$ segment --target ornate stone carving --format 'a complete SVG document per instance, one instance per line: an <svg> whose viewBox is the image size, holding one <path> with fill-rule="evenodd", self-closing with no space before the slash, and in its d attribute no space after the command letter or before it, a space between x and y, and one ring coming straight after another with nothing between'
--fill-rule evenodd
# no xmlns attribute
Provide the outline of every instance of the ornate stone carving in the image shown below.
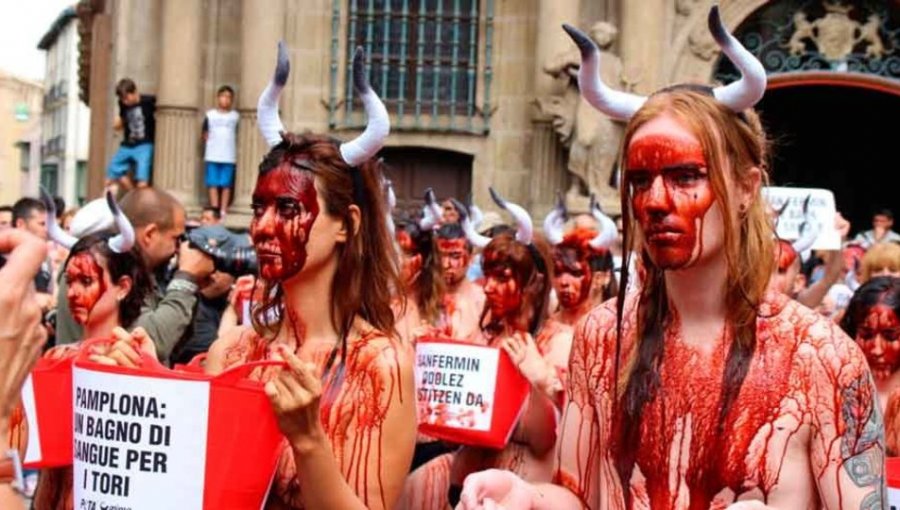
<svg viewBox="0 0 900 510"><path fill-rule="evenodd" d="M605 210L618 209L618 191L609 183L616 164L623 131L623 126L597 111L580 96L577 84L577 75L580 65L580 55L574 44L571 49L554 57L544 65L544 71L565 84L562 93L538 99L538 105L542 112L553 119L553 126L559 140L568 149L568 170L571 175L571 184L566 196L570 204L585 202L590 192L596 193ZM607 22L598 22L591 27L590 34L601 50L601 74L605 84L618 89L625 88L622 78L622 64L619 57L608 51L618 33L617 27Z"/></svg>
<svg viewBox="0 0 900 510"><path fill-rule="evenodd" d="M826 10L825 15L813 21L809 20L805 12L799 11L794 16L794 30L786 46L792 55L802 55L806 50L806 42L811 41L824 58L832 62L843 62L853 51L855 46L861 42L866 43L865 56L869 58L881 58L885 50L879 31L882 21L878 14L871 14L865 24L848 17L854 7L836 2L826 2L824 6Z"/></svg>

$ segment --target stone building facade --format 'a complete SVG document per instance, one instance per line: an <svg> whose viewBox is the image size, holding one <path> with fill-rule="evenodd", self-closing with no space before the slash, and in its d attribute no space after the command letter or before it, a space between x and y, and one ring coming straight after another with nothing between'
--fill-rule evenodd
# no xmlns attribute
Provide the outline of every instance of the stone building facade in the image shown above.
<svg viewBox="0 0 900 510"><path fill-rule="evenodd" d="M621 126L610 122L598 128L578 102L573 76L578 64L570 62L573 45L559 26L566 21L592 34L609 57L604 72L615 87L646 94L666 85L687 82L710 83L720 71L719 51L706 27L710 0L84 0L78 6L82 37L81 92L92 108L90 171L93 195L101 188L104 169L118 143L110 126L117 110L113 88L119 77L132 77L143 92L158 95L154 184L175 193L192 211L203 205L201 123L205 110L214 106L216 87L227 83L237 90L236 106L240 114L237 178L231 225L246 225L257 166L266 148L256 129L256 100L274 68L276 42L284 39L290 50L292 70L281 104L282 118L290 131L330 132L343 139L356 135L365 118L347 85L349 55L357 44L368 49L370 76L376 89L385 98L393 118L393 132L383 153L402 205L413 207L427 185L442 194L473 195L475 202L487 207L489 185L541 216L549 209L557 191L566 192L576 208L584 206L588 192L598 192L608 210L619 209L613 191ZM726 25L737 28L765 7L783 3L783 11L793 13L813 5L843 3L812 0L722 0L718 2ZM897 77L865 76L850 81L898 93ZM847 69L836 68L806 73L807 79L821 74L831 84L847 77ZM861 32L866 6L844 17L855 22L850 38ZM796 72L772 77L775 85L789 83ZM804 51L821 51L812 40L804 40ZM818 19L825 20L833 13L819 10ZM887 24L874 29L890 37ZM824 21L815 33L828 32Z"/></svg>

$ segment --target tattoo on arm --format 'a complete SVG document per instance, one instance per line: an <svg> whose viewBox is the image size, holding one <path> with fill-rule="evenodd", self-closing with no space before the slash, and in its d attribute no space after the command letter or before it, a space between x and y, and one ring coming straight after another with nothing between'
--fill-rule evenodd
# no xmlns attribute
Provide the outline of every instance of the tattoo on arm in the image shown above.
<svg viewBox="0 0 900 510"><path fill-rule="evenodd" d="M871 487L872 491L865 496L861 503L860 510L873 510L887 507L883 473L884 443L884 427L875 389L869 373L863 373L850 384L841 389L842 419L845 429L840 439L841 455L844 460L843 465L848 477L858 488Z"/></svg>

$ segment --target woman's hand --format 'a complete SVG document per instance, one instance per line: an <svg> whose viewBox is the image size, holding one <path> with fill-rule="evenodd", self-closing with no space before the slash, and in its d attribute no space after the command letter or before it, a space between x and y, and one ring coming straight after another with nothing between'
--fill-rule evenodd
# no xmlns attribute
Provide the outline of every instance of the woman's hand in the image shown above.
<svg viewBox="0 0 900 510"><path fill-rule="evenodd" d="M460 501L455 510L492 510L496 509L515 510L529 510L533 507L537 492L535 488L510 471L494 469L490 469L469 475L465 480Z"/></svg>
<svg viewBox="0 0 900 510"><path fill-rule="evenodd" d="M123 328L117 326L113 331L114 341L112 345L97 344L90 347L91 351L89 359L97 363L134 368L141 367L143 363L142 352L156 359L157 355L155 343L144 329L140 327L136 328L130 333Z"/></svg>
<svg viewBox="0 0 900 510"><path fill-rule="evenodd" d="M538 350L536 345L531 335L527 333L518 332L504 338L500 342L500 347L507 353L522 375L526 377L532 385L542 388L552 385L553 372Z"/></svg>
<svg viewBox="0 0 900 510"><path fill-rule="evenodd" d="M289 366L265 385L265 392L269 398L280 429L295 450L301 454L328 442L320 421L320 400L322 392L322 385L317 372L317 368L314 364L301 361L294 353L284 346L278 346L278 352Z"/></svg>

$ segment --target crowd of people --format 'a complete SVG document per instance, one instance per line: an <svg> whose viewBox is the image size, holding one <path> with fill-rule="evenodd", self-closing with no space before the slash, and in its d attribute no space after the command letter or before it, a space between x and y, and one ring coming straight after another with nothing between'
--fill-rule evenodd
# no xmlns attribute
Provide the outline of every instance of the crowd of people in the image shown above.
<svg viewBox="0 0 900 510"><path fill-rule="evenodd" d="M834 226L843 240L837 251L811 251L806 240L782 241L775 234L778 213L764 200L769 146L753 106L766 90L763 67L726 31L714 7L709 16L713 36L744 77L727 87L673 86L645 98L609 89L598 80L598 48L586 35L565 26L583 56L579 76L582 94L597 110L626 123L622 161L622 217L610 218L592 199L589 211L570 212L561 198L538 229L528 210L489 190L500 215L490 222L477 206L428 190L424 207L414 215L392 210L392 192L377 154L389 133L389 115L365 77L362 50L357 51L353 79L369 119L363 134L351 141L285 131L278 114L278 98L290 72L286 51L280 45L276 70L258 105L259 128L269 146L254 187L249 235L229 231L220 224L229 193L234 154L212 155L210 205L194 220L174 197L150 185L138 132L152 133L152 99L138 95L132 81L116 89L126 106L126 144L111 164L108 194L72 212L48 197L28 197L0 210L0 283L0 437L10 440L0 468L0 508L20 508L11 469L26 435L16 395L37 357L72 357L85 352L97 363L138 368L148 353L170 366L200 358L208 375L257 360L284 360L288 367L257 370L284 438L266 508L552 509L569 508L879 508L886 501L884 457L900 453L900 243L889 209L875 211L872 228L850 239L851 225L838 214ZM417 342L430 337L499 348L529 384L526 402L506 446L497 449L444 441L418 431L413 367ZM71 467L41 471L33 504L38 509L73 508ZM223 87L208 120L208 135L233 130L232 90ZM120 164L131 157L137 165L136 186L125 193Z"/></svg>

